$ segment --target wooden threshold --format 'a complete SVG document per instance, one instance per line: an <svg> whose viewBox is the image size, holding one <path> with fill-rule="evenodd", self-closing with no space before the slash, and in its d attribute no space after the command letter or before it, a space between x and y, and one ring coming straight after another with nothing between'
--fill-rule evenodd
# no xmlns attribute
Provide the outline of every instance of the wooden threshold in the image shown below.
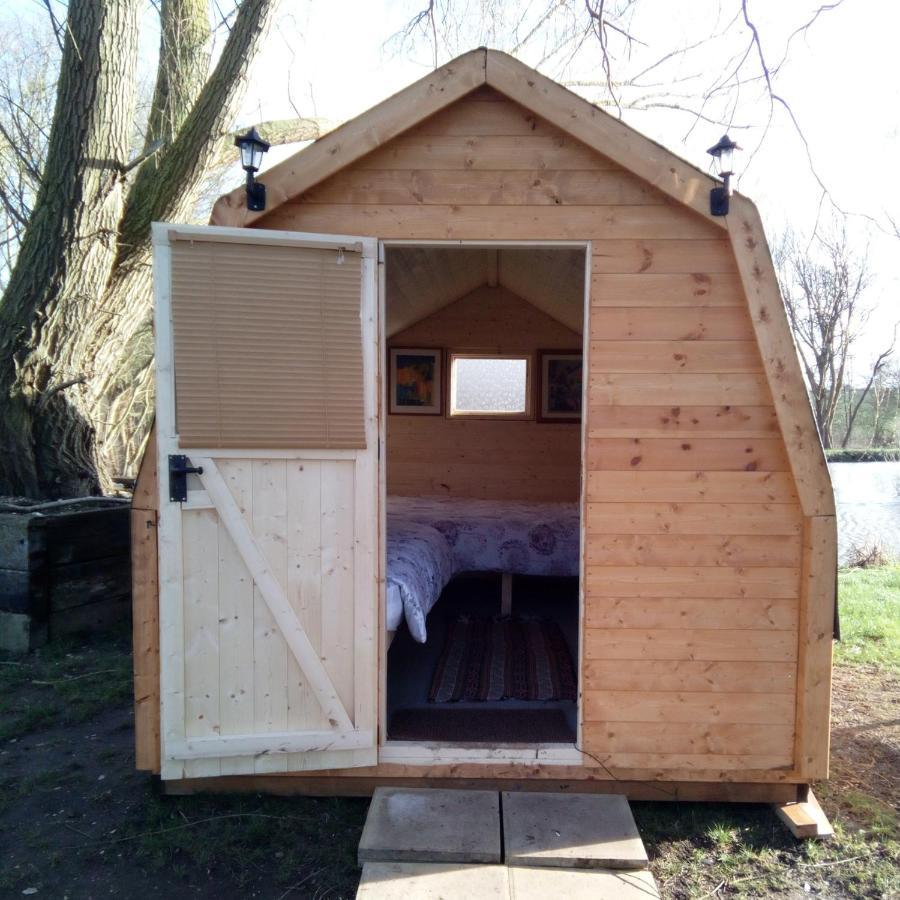
<svg viewBox="0 0 900 900"><path fill-rule="evenodd" d="M522 763L548 765L582 766L584 761L583 755L574 743L490 744L482 742L447 742L431 741L427 742L388 740L379 747L379 763L425 766L461 763L492 764Z"/></svg>

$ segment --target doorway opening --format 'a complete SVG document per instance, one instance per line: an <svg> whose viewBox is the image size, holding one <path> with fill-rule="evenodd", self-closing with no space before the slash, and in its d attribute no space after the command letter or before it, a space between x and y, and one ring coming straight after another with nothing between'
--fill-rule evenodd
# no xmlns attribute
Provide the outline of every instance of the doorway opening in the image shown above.
<svg viewBox="0 0 900 900"><path fill-rule="evenodd" d="M383 449L385 607L383 611L383 732L388 740L428 744L522 746L577 743L578 720L581 541L583 357L587 249L585 244L540 245L403 244L384 246L383 313L385 384Z"/></svg>

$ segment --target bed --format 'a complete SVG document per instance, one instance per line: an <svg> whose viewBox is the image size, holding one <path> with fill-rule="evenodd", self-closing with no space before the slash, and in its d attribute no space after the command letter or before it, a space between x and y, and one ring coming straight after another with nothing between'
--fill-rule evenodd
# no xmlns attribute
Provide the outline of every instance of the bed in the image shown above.
<svg viewBox="0 0 900 900"><path fill-rule="evenodd" d="M387 570L386 574L387 630L393 633L404 619L413 638L423 644L427 637L426 618L444 588L455 575L464 572L496 572L513 575L578 576L579 569L580 528L577 503L543 503L508 501L490 501L461 498L388 496L387 501Z"/></svg>

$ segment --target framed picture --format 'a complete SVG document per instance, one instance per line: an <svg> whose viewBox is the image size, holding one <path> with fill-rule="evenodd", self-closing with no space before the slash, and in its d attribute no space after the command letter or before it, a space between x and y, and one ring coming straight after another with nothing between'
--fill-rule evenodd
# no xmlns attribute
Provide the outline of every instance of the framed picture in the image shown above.
<svg viewBox="0 0 900 900"><path fill-rule="evenodd" d="M443 410L443 350L435 348L389 348L389 410L390 414L441 415Z"/></svg>
<svg viewBox="0 0 900 900"><path fill-rule="evenodd" d="M583 361L582 350L540 350L538 354L539 361L538 374L539 389L538 420L544 422L580 422L582 407Z"/></svg>

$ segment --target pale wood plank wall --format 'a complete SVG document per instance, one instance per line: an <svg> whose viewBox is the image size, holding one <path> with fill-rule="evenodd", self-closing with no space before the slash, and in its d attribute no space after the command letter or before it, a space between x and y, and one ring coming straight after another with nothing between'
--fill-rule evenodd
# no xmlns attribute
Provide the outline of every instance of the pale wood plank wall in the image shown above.
<svg viewBox="0 0 900 900"><path fill-rule="evenodd" d="M184 608L185 652L185 717L187 738L328 730L331 726L254 579L216 508L185 508L182 541L185 583L192 599ZM354 460L227 459L219 458L216 465L236 505L328 673L346 710L354 710L355 656L353 651L354 615ZM185 777L280 773L303 767L306 754L275 754L188 760L184 764Z"/></svg>
<svg viewBox="0 0 900 900"><path fill-rule="evenodd" d="M370 234L381 238L579 240L592 241L586 527L587 539L583 681L585 696L584 748L619 777L673 778L706 774L713 780L779 780L795 771L795 715L803 519L729 240L721 230L672 201L521 107L482 89L258 221L260 227Z"/></svg>
<svg viewBox="0 0 900 900"><path fill-rule="evenodd" d="M571 423L540 423L533 419L516 421L492 419L450 418L445 416L391 415L387 416L387 493L409 496L434 495L544 501L574 501L580 497L581 468L580 427ZM446 351L476 351L531 354L534 374L537 349L580 349L583 337L502 287L482 287L390 338L388 347L441 347Z"/></svg>

